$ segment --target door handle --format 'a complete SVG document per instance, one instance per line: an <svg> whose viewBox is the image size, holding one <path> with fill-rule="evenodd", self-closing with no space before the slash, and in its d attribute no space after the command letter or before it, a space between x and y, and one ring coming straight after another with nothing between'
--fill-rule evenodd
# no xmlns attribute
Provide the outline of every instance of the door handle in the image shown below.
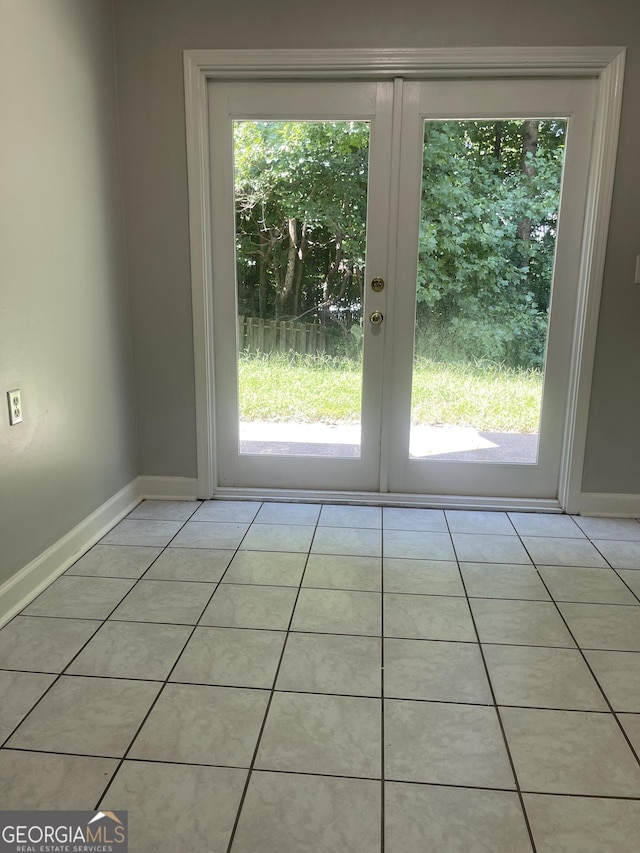
<svg viewBox="0 0 640 853"><path fill-rule="evenodd" d="M370 316L370 321L372 325L377 326L381 325L383 321L383 315L380 311L376 311L372 312Z"/></svg>

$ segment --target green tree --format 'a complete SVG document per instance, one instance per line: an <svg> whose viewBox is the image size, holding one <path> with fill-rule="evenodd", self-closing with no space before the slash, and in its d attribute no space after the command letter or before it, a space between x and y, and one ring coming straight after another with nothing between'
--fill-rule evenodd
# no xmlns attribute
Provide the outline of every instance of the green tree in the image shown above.
<svg viewBox="0 0 640 853"><path fill-rule="evenodd" d="M562 120L432 121L425 122L417 289L418 311L417 351L445 359L489 359L515 366L540 367L544 357L566 125ZM354 318L357 325L363 295L369 130L366 122L237 121L234 134L238 294L241 313L264 318L306 317L340 325L347 333Z"/></svg>
<svg viewBox="0 0 640 853"><path fill-rule="evenodd" d="M355 306L361 302L364 270L368 155L368 124L364 122L246 122L235 124L235 177L238 286L241 308L260 317L295 317L314 313L319 306L323 308Z"/></svg>
<svg viewBox="0 0 640 853"><path fill-rule="evenodd" d="M553 121L447 122L425 122L417 299L421 343L429 351L429 339L455 341L460 359L489 358L516 366L540 366L544 355L564 140L565 123Z"/></svg>

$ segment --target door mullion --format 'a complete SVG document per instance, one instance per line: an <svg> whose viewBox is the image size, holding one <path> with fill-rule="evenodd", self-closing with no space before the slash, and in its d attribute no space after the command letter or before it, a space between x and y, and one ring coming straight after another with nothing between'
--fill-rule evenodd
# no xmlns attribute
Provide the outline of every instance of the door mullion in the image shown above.
<svg viewBox="0 0 640 853"><path fill-rule="evenodd" d="M387 316L385 330L383 371L382 378L382 399L380 443L380 493L389 492L390 431L392 412L392 401L391 396L393 365L395 304L398 280L397 275L399 198L400 166L403 113L403 90L406 82L401 78L395 78L393 82L393 106L391 136L388 246Z"/></svg>

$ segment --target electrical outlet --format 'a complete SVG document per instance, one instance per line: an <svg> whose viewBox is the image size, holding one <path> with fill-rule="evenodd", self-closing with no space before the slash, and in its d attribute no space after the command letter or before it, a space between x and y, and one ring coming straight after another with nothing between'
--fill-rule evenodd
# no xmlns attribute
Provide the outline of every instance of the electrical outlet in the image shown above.
<svg viewBox="0 0 640 853"><path fill-rule="evenodd" d="M23 421L23 413L21 401L21 394L19 389L18 389L7 392L8 403L9 407L9 421L10 425L15 425Z"/></svg>

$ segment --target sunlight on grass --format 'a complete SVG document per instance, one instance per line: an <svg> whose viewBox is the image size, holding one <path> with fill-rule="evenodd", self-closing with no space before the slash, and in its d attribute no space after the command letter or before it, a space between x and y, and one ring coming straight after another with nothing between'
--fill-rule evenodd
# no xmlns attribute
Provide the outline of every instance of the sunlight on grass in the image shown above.
<svg viewBox="0 0 640 853"><path fill-rule="evenodd" d="M412 405L412 424L447 424L472 426L479 430L529 433L538 431L542 388L542 374L538 371L525 371L493 365L476 365L464 363L439 363L420 358L415 365Z"/></svg>
<svg viewBox="0 0 640 853"><path fill-rule="evenodd" d="M411 423L472 426L477 429L500 432L535 432L538 428L543 375L537 371L519 370L492 365L435 362L419 357L415 365ZM241 355L239 359L239 385L240 419L246 421L357 423L360 419L361 383L360 363L342 358L303 356L294 354L272 353L264 356Z"/></svg>

